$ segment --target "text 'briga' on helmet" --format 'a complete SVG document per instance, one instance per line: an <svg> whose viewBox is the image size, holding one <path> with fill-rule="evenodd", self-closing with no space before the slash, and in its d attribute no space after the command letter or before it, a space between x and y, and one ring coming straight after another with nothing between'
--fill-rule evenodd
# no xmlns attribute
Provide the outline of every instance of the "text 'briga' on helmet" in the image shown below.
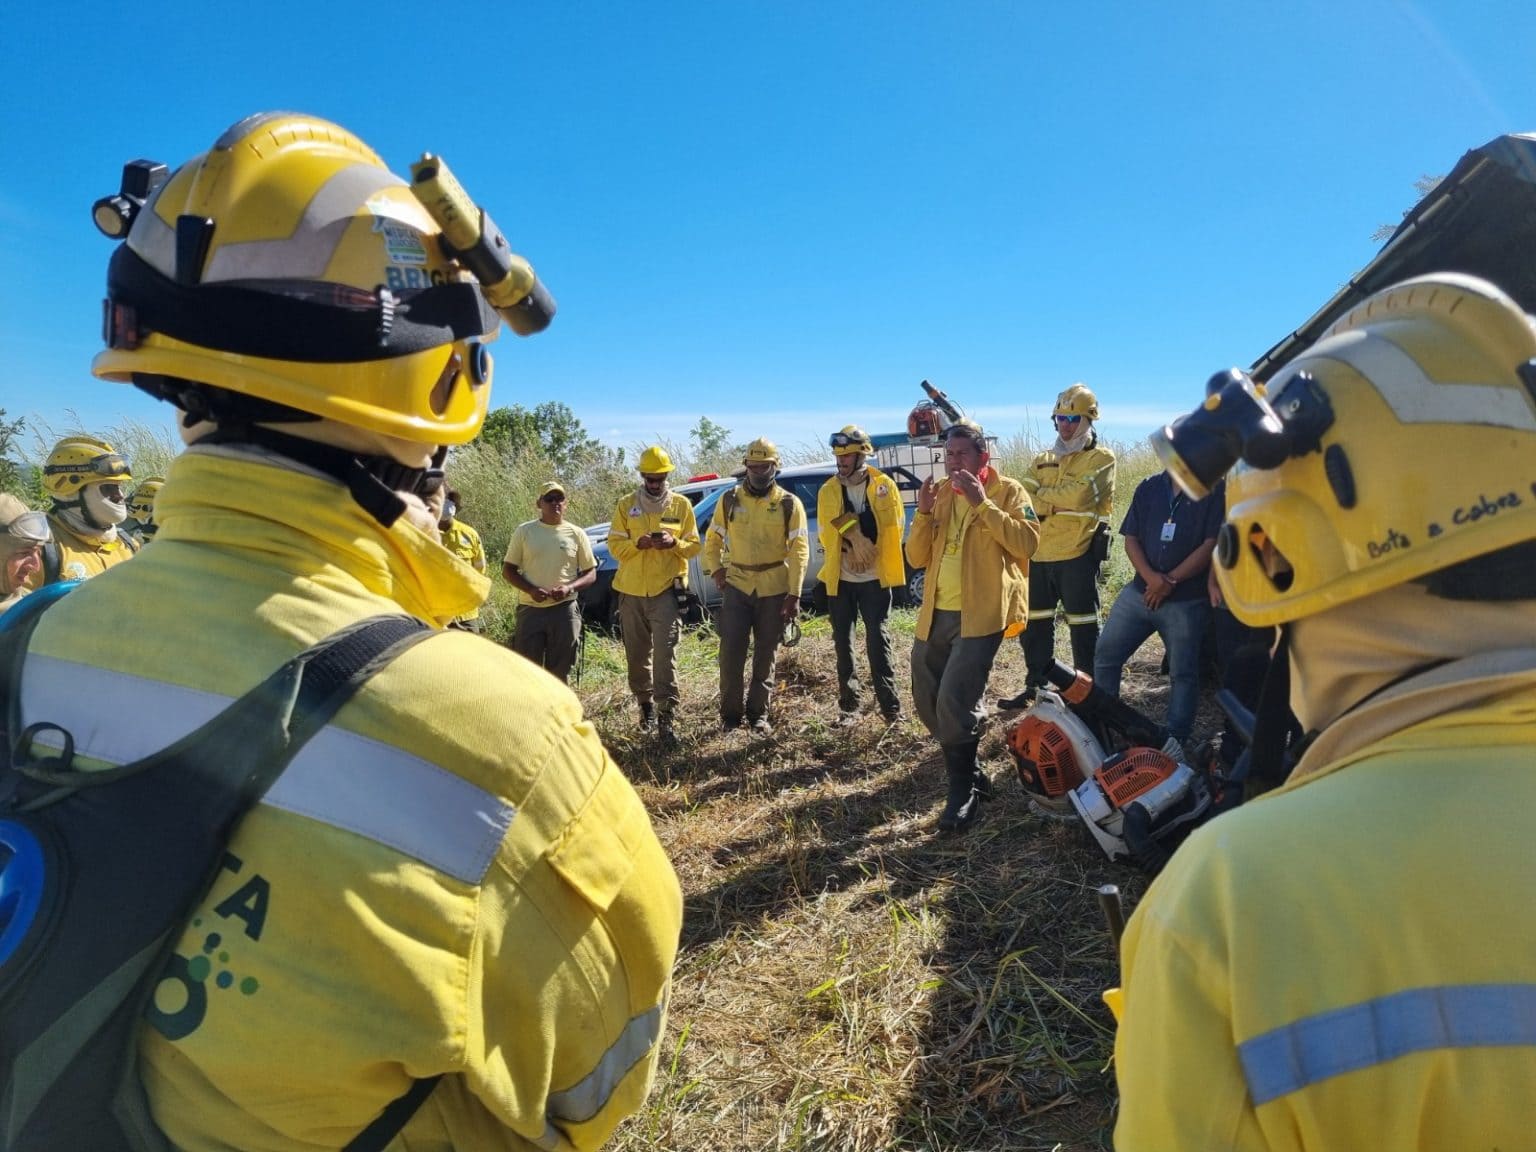
<svg viewBox="0 0 1536 1152"><path fill-rule="evenodd" d="M776 467L781 466L779 451L773 442L765 438L759 438L752 441L747 447L743 460L743 464L768 463Z"/></svg>
<svg viewBox="0 0 1536 1152"><path fill-rule="evenodd" d="M492 370L487 344L497 336L501 317L486 301L475 278L451 255L439 226L407 181L393 174L366 144L333 123L297 113L268 113L236 123L205 153L143 190L142 206L124 217L126 237L109 266L105 326L108 348L96 357L92 370L102 378L131 382L187 408L199 395L180 386L189 380L245 399L244 418L272 422L320 417L418 444L457 444L469 441L481 427L489 400Z"/></svg>
<svg viewBox="0 0 1536 1152"><path fill-rule="evenodd" d="M1099 408L1095 394L1085 384L1075 383L1059 394L1053 409L1053 416L1077 416L1096 421L1099 417Z"/></svg>
<svg viewBox="0 0 1536 1152"><path fill-rule="evenodd" d="M872 442L867 434L856 425L848 425L830 436L829 443L834 456L857 454L872 454L874 450Z"/></svg>
<svg viewBox="0 0 1536 1152"><path fill-rule="evenodd" d="M664 448L658 445L653 445L645 449L640 458L637 470L643 475L667 474L674 470L674 466L670 456Z"/></svg>
<svg viewBox="0 0 1536 1152"><path fill-rule="evenodd" d="M132 479L128 461L107 442L93 436L66 436L53 447L43 467L43 487L55 499L70 501L89 485L105 483L130 483Z"/></svg>
<svg viewBox="0 0 1536 1152"><path fill-rule="evenodd" d="M1226 457L1196 467L1209 473L1241 460L1226 480L1227 513L1215 553L1217 576L1227 603L1237 617L1253 626L1289 622L1413 580L1451 599L1536 598L1536 327L1536 323L1496 286L1474 277L1445 273L1420 277L1375 294L1337 321L1316 344L1284 367L1264 390L1237 374L1199 409L1154 437L1177 478L1180 465L1211 458L1213 445L1227 441ZM1260 414L1257 422L1239 418L1248 409Z"/></svg>

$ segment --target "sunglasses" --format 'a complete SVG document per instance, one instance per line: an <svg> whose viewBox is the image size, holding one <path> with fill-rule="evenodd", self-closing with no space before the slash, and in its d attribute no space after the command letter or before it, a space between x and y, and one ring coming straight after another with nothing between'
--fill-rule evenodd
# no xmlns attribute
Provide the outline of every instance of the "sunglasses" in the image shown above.
<svg viewBox="0 0 1536 1152"><path fill-rule="evenodd" d="M17 517L4 527L5 534L34 543L46 543L50 538L50 532L45 514L41 512L29 511Z"/></svg>
<svg viewBox="0 0 1536 1152"><path fill-rule="evenodd" d="M550 492L541 497L541 502L551 504L562 502L566 500L566 495L562 492Z"/></svg>
<svg viewBox="0 0 1536 1152"><path fill-rule="evenodd" d="M1057 421L1072 424L1076 424L1082 420L1082 415L1070 415L1056 414L1053 418Z"/></svg>

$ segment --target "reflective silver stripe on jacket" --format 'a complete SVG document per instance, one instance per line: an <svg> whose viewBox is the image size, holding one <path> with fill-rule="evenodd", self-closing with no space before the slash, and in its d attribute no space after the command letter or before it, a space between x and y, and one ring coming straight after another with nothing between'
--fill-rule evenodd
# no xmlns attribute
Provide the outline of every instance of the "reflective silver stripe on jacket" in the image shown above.
<svg viewBox="0 0 1536 1152"><path fill-rule="evenodd" d="M1257 1106L1333 1077L1380 1065L1409 1054L1445 1049L1522 1046L1536 1046L1536 984L1489 984L1427 987L1400 992L1341 1009L1315 1015L1240 1043L1238 1051L1250 1095Z"/></svg>
<svg viewBox="0 0 1536 1152"><path fill-rule="evenodd" d="M663 1006L659 1005L631 1019L613 1045L605 1052L592 1072L571 1088L549 1094L548 1110L556 1118L573 1123L587 1122L600 1112L631 1068L644 1059L660 1037Z"/></svg>
<svg viewBox="0 0 1536 1152"><path fill-rule="evenodd" d="M435 764L375 739L328 725L304 745L261 803L363 836L464 882L481 883L515 813L513 806ZM58 725L72 735L77 755L115 765L127 764L153 754L188 735L233 703L233 698L45 656L28 656L22 676L21 711L24 724L46 721ZM56 749L63 744L57 733L44 731L36 743Z"/></svg>

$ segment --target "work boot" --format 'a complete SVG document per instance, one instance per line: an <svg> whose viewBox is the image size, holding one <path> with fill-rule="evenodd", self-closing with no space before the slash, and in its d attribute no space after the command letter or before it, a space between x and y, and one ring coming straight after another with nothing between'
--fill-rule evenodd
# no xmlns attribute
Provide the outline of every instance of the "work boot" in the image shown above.
<svg viewBox="0 0 1536 1152"><path fill-rule="evenodd" d="M638 701L640 715L639 730L643 733L651 732L655 727L655 707L653 702L649 701Z"/></svg>
<svg viewBox="0 0 1536 1152"><path fill-rule="evenodd" d="M944 748L948 785L946 804L938 822L939 832L945 833L962 831L968 827L979 813L981 801L975 787L978 770L976 758L978 743L973 741L965 744Z"/></svg>
<svg viewBox="0 0 1536 1152"><path fill-rule="evenodd" d="M671 711L662 711L657 718L657 732L659 739L668 744L677 743L677 736Z"/></svg>
<svg viewBox="0 0 1536 1152"><path fill-rule="evenodd" d="M994 790L992 781L978 761L974 774L974 789L979 800L988 801L994 799Z"/></svg>
<svg viewBox="0 0 1536 1152"><path fill-rule="evenodd" d="M754 735L763 736L772 734L772 726L770 721L765 717L758 717L750 722L750 730Z"/></svg>

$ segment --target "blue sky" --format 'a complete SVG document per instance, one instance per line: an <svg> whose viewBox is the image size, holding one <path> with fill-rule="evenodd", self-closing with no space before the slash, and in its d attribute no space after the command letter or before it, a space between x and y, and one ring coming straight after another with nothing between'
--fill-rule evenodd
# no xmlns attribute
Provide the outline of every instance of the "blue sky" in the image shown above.
<svg viewBox="0 0 1536 1152"><path fill-rule="evenodd" d="M1109 437L1130 441L1196 402L1211 371L1251 361L1311 314L1375 252L1369 236L1411 205L1414 182L1502 132L1536 129L1536 7L1527 0L1294 0L1290 3L1095 3L691 0L687 2L416 5L272 2L245 7L87 2L68 6L14 5L7 15L0 83L10 177L0 184L0 408L65 427L170 421L169 411L130 388L90 377L109 242L89 222L90 203L116 189L122 162L142 156L177 165L207 148L226 126L255 111L286 107L335 119L370 143L400 173L424 150L441 153L555 292L561 313L544 335L499 340L494 405L564 400L595 435L617 445L685 435L703 414L747 438L810 444L850 420L876 431L896 430L928 377L999 434L1043 431L1052 397L1077 379L1098 391Z"/></svg>

